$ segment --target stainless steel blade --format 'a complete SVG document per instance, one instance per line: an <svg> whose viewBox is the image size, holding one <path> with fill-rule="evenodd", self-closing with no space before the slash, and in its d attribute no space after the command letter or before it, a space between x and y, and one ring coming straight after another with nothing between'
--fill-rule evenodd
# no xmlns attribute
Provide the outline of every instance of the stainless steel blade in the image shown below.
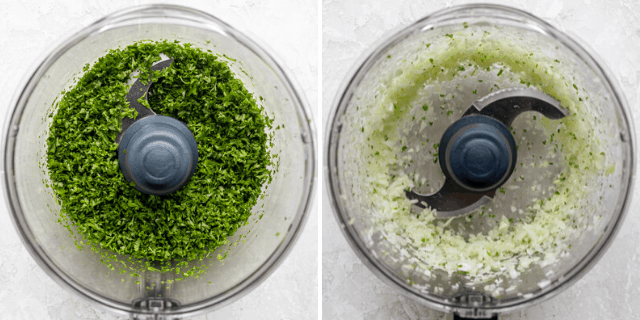
<svg viewBox="0 0 640 320"><path fill-rule="evenodd" d="M524 88L510 88L500 90L488 95L477 101L466 111L462 117L479 114L491 117L501 122L509 128L516 117L524 112L535 111L551 119L561 119L568 115L568 112L560 108L560 102L548 95L537 90ZM448 218L462 216L469 214L492 201L496 189L483 193L470 192L449 179L447 179L441 189L437 193L426 195L419 194L411 190L405 192L409 200L415 199L419 201L416 205L423 208L427 206L436 210L436 218Z"/></svg>
<svg viewBox="0 0 640 320"><path fill-rule="evenodd" d="M437 210L435 214L436 218L448 218L462 216L471 213L485 205L491 202L495 194L495 190L480 194L476 193L471 193L458 187L457 185L447 180L438 192L427 195L419 194L411 190L406 191L406 195L409 200L415 199L419 201L415 205L422 208L430 207L432 209Z"/></svg>
<svg viewBox="0 0 640 320"><path fill-rule="evenodd" d="M150 75L149 82L145 85L138 79L133 83L126 97L126 98L129 103L129 107L135 109L138 113L137 117L133 119L127 117L123 118L121 124L122 124L120 133L116 136L116 143L119 144L125 131L136 121L148 116L157 114L151 109L138 102L139 99L144 96L145 101L148 98L146 94L147 94L152 84ZM170 66L174 59L170 58L171 59L161 60L149 68L153 71L160 71Z"/></svg>
<svg viewBox="0 0 640 320"><path fill-rule="evenodd" d="M463 115L463 117L475 114L479 114L488 116L500 121L509 128L515 118L523 112L534 111L538 112L548 118L553 120L560 119L568 115L568 112L564 110L560 107L560 102L548 95L537 90L524 88L509 88L500 90L490 94L475 102Z"/></svg>

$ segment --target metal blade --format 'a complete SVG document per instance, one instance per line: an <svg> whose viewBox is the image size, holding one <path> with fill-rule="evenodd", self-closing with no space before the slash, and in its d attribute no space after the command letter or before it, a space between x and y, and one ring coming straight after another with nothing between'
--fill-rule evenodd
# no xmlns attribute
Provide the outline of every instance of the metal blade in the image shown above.
<svg viewBox="0 0 640 320"><path fill-rule="evenodd" d="M133 83L126 97L126 98L129 103L129 107L135 109L138 113L137 117L134 120L125 116L122 120L121 132L117 135L115 142L119 144L125 131L135 122L145 117L157 114L154 111L138 102L138 99L144 96L145 101L148 98L147 93L152 84L150 74L148 84L145 85L138 79ZM153 71L159 71L170 66L174 59L163 60L149 67Z"/></svg>
<svg viewBox="0 0 640 320"><path fill-rule="evenodd" d="M413 191L406 191L406 195L409 200L415 199L420 201L414 205L422 208L426 208L423 202L432 209L436 210L435 217L441 219L462 216L469 214L487 204L491 202L495 194L495 189L486 193L471 193L465 190L461 189L456 185L448 180L446 180L442 188L436 193L428 195L419 194Z"/></svg>
<svg viewBox="0 0 640 320"><path fill-rule="evenodd" d="M560 103L552 97L537 90L524 88L510 88L497 91L484 97L476 102L466 111L462 117L473 115L484 115L495 119L503 123L509 129L515 118L523 112L535 111L550 119L561 119L568 115L568 112L560 108ZM436 193L428 195L423 195L410 191L406 191L407 198L411 200L415 199L419 201L416 205L423 208L428 206L436 211L436 218L449 218L467 215L472 212L491 202L495 194L496 189L483 193L479 193L470 191L447 178L443 187Z"/></svg>
<svg viewBox="0 0 640 320"><path fill-rule="evenodd" d="M477 101L466 111L463 117L474 114L479 114L488 116L500 121L509 128L515 118L523 112L532 111L536 111L550 119L560 119L568 115L568 112L560 108L560 102L549 95L533 89L519 88L509 88L500 90L488 95Z"/></svg>

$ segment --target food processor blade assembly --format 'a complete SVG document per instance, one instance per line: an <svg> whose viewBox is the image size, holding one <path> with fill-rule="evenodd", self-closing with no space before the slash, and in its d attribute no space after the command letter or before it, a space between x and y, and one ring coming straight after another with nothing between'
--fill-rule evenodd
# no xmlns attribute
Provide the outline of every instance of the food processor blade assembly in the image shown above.
<svg viewBox="0 0 640 320"><path fill-rule="evenodd" d="M116 138L120 168L127 180L133 182L136 189L147 194L158 195L164 195L174 192L187 183L196 169L198 157L197 145L193 134L183 122L171 117L158 115L152 110L147 101L149 91L153 83L151 74L144 85L140 79L135 80L126 97L129 105L137 114L135 119L125 116L122 120L122 129ZM152 66L150 70L154 72L161 72L171 65L174 59L164 59Z"/></svg>
<svg viewBox="0 0 640 320"><path fill-rule="evenodd" d="M497 91L488 95L477 101L463 114L462 118L451 125L444 133L439 144L440 165L446 177L444 185L438 192L428 195L419 194L411 190L406 191L407 199L417 200L416 205L421 208L429 207L436 210L436 218L450 218L466 215L489 203L493 198L497 189L511 176L517 161L517 147L511 131L511 125L516 117L524 112L535 111L550 119L560 119L566 116L567 112L560 108L559 102L548 95L532 89L511 88Z"/></svg>

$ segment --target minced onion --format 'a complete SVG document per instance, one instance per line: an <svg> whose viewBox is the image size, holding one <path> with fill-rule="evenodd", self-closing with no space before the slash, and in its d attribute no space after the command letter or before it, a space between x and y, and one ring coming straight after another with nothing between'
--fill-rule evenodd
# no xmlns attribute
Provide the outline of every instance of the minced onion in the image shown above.
<svg viewBox="0 0 640 320"><path fill-rule="evenodd" d="M354 140L355 153L364 159L365 168L359 168L365 200L370 204L372 218L377 222L368 228L367 236L380 233L394 251L392 259L404 261L403 269L416 270L429 277L434 270L460 274L473 284L505 276L517 278L534 264L544 267L555 263L569 252L572 240L598 218L584 219L579 204L595 190L594 177L615 172L615 167L605 168L605 154L596 135L596 117L588 111L589 98L571 78L562 73L562 61L530 52L509 43L508 39L490 36L491 27L478 27L465 29L445 34L446 40L424 44L424 52L411 60L401 59L399 69L381 83L374 96L356 103L363 109L359 122L352 125L362 135ZM431 191L436 190L439 182L425 177L415 168L426 162L438 163L437 147L442 131L428 130L437 122L454 122L470 105L459 102L477 99L495 90L510 87L527 87L542 91L558 99L571 115L557 122L529 112L520 123L528 126L513 129L519 149L527 148L532 157L518 159L518 165L509 182L497 191L493 203L509 198L509 194L532 193L535 197L515 199L500 210L491 204L468 216L446 220L438 220L431 209L418 210L405 196L405 189L424 187L431 180ZM519 174L518 168L546 174L552 183L542 184L533 177ZM479 220L493 226L487 230L473 232ZM505 290L493 284L484 288L496 295ZM509 219L503 211L520 216L517 220ZM451 226L465 223L469 228L462 230ZM535 147L531 140L547 137ZM549 284L541 281L541 288ZM441 290L434 286L434 293Z"/></svg>

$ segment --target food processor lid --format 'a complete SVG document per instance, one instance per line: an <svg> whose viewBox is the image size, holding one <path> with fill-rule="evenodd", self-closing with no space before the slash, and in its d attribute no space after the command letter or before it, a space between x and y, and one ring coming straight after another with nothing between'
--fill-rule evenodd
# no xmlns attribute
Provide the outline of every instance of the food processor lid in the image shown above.
<svg viewBox="0 0 640 320"><path fill-rule="evenodd" d="M486 96L472 104L458 121L449 126L441 138L438 151L441 168L446 178L444 185L435 193L427 195L419 194L411 190L405 192L408 199L417 201L416 206L423 208L430 207L435 210L435 218L452 218L469 214L491 202L497 189L506 182L514 170L517 159L517 149L515 140L509 129L517 116L528 111L535 111L553 120L564 118L568 113L560 107L559 101L539 91L523 88L511 88L497 91Z"/></svg>

